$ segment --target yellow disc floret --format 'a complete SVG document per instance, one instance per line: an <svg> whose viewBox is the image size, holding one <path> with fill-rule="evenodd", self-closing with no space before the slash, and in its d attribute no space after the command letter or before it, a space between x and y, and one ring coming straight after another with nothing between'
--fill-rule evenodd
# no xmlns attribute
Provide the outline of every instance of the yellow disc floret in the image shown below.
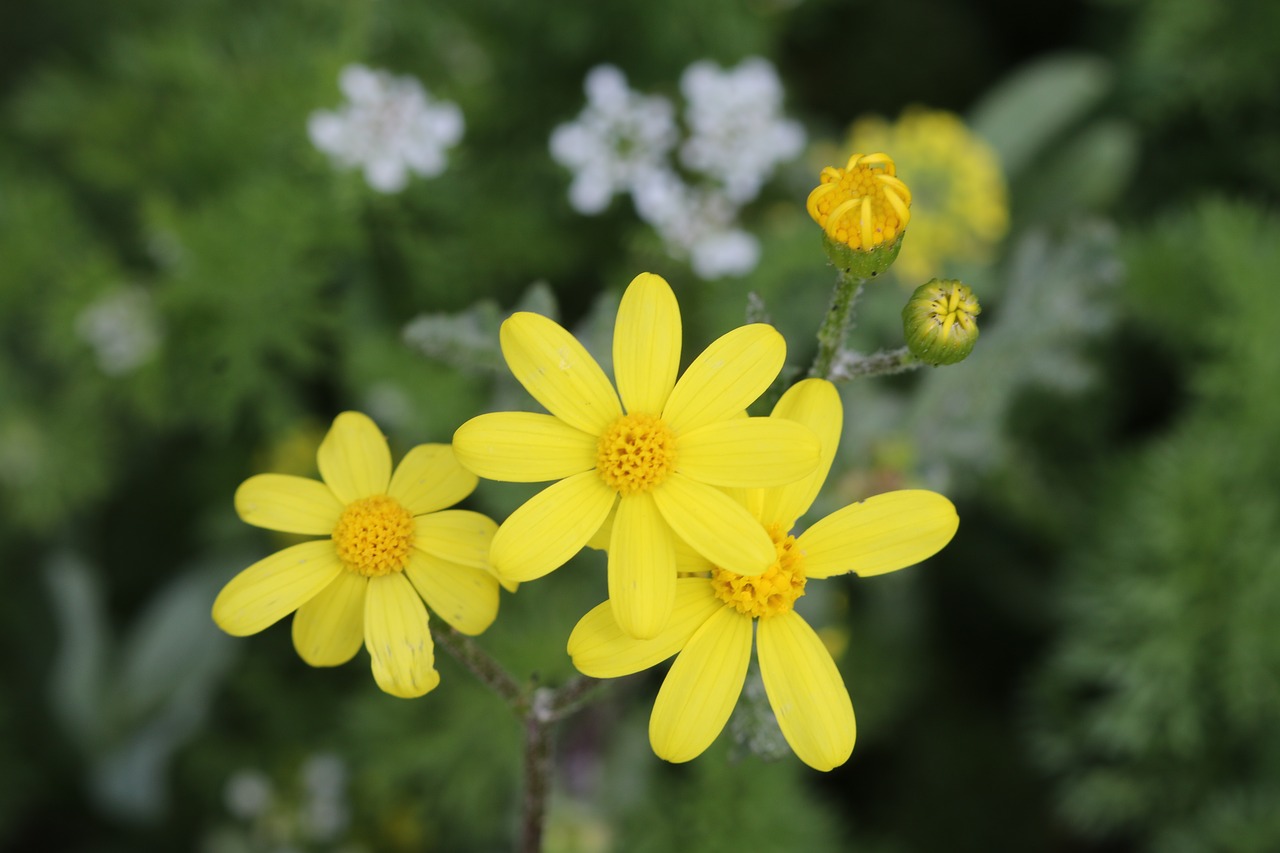
<svg viewBox="0 0 1280 853"><path fill-rule="evenodd" d="M823 228L829 240L856 250L867 251L894 243L906 228L910 220L911 192L897 176L895 164L887 154L879 153L865 155L855 153L844 168L828 167L822 170L819 186L810 193L807 202L808 213Z"/></svg>
<svg viewBox="0 0 1280 853"><path fill-rule="evenodd" d="M775 544L777 559L765 572L757 576L743 576L718 568L712 569L711 582L716 596L746 616L765 618L791 611L796 600L803 595L806 581L803 571L803 554L797 547L795 538L782 530L780 526L775 525L767 529Z"/></svg>
<svg viewBox="0 0 1280 853"><path fill-rule="evenodd" d="M413 516L399 502L387 495L376 495L351 502L341 515L332 535L338 554L347 569L366 577L381 576L404 570L413 542L414 530Z"/></svg>
<svg viewBox="0 0 1280 853"><path fill-rule="evenodd" d="M655 488L663 482L673 468L676 459L675 438L669 427L659 417L642 413L633 413L621 417L612 423L600 437L597 447L597 470L604 482L623 496Z"/></svg>

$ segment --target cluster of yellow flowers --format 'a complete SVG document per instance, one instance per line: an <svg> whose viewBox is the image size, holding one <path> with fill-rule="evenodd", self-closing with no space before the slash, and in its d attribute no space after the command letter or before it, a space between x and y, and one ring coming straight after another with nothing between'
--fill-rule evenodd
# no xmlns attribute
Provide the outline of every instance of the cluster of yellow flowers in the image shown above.
<svg viewBox="0 0 1280 853"><path fill-rule="evenodd" d="M427 608L460 632L478 635L496 619L500 586L532 581L555 571L591 542L608 551L608 599L581 618L568 640L568 653L581 673L606 678L635 673L675 657L651 712L650 741L657 756L683 762L702 753L722 731L743 689L754 638L763 685L784 736L802 762L826 771L847 761L855 740L854 712L838 669L819 637L793 607L809 581L850 573L868 577L912 565L941 550L958 529L956 510L945 497L923 490L895 490L846 507L798 532L796 525L818 496L837 451L843 416L839 393L824 379L803 380L786 391L767 418L744 414L778 376L787 354L784 338L768 324L743 325L714 341L681 373L682 316L669 283L647 272L629 283L617 312L613 343L614 382L570 332L541 314L517 313L502 324L499 342L512 374L548 413L484 413L459 427L451 445L429 444L413 448L393 471L386 441L369 417L349 411L339 415L318 449L320 481L279 474L253 476L238 489L234 504L245 522L273 530L327 537L284 549L244 570L223 589L212 609L216 623L235 636L256 633L293 612L294 646L307 664L332 667L352 659L364 641L378 686L395 696L420 697L438 684ZM880 208L845 204L826 191L847 234L873 229L893 240L907 221L898 180L877 181L885 162L874 160L872 184L894 196ZM482 514L449 508L470 494L479 479L550 484L499 525Z"/></svg>

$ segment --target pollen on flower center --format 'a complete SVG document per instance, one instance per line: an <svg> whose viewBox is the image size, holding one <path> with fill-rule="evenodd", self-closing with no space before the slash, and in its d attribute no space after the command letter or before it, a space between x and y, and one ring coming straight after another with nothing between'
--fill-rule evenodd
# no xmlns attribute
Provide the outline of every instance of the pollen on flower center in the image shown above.
<svg viewBox="0 0 1280 853"><path fill-rule="evenodd" d="M597 446L597 471L604 482L623 496L653 489L664 481L674 466L676 458L675 438L669 427L659 417L642 413L633 413L621 417L608 426L600 437Z"/></svg>
<svg viewBox="0 0 1280 853"><path fill-rule="evenodd" d="M765 572L757 576L743 576L718 568L712 569L711 582L716 596L746 616L765 618L791 611L796 600L803 595L806 582L803 570L803 554L796 546L796 539L784 531L777 524L767 529L775 545L777 560Z"/></svg>
<svg viewBox="0 0 1280 853"><path fill-rule="evenodd" d="M414 527L413 517L398 501L386 495L376 495L349 503L335 526L332 536L338 555L348 570L366 577L382 576L403 570L413 543Z"/></svg>
<svg viewBox="0 0 1280 853"><path fill-rule="evenodd" d="M867 251L883 245L894 243L906 228L910 218L911 192L897 176L893 160L883 153L867 155L853 154L845 168L826 167L821 173L820 185L811 192L807 201L807 209L811 216L824 230L829 239L857 250Z"/></svg>

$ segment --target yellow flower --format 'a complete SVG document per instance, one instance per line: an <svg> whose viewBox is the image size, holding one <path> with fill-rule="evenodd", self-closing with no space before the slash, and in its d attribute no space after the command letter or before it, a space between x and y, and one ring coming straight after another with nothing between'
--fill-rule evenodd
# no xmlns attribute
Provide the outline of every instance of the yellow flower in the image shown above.
<svg viewBox="0 0 1280 853"><path fill-rule="evenodd" d="M335 666L351 660L363 641L370 654L374 678L381 689L398 697L419 697L439 684L424 599L440 617L461 632L474 635L486 629L497 617L499 582L486 563L489 545L497 526L492 520L475 512L446 509L473 492L478 479L458 463L449 445L427 444L412 448L394 472L385 438L368 416L353 411L338 415L319 448L317 460L323 482L291 475L265 474L249 478L236 490L235 507L244 522L271 530L329 537L291 546L251 565L226 584L213 605L213 619L223 630L238 637L257 633L296 610L292 625L293 642L301 658L312 666Z"/></svg>
<svg viewBox="0 0 1280 853"><path fill-rule="evenodd" d="M1008 230L1009 216L1006 184L996 152L985 141L970 131L959 116L948 112L914 107L904 112L897 122L891 124L878 117L862 118L851 127L847 150L890 150L916 192L911 240L907 241L895 266L898 277L912 284L939 274L951 262L984 262Z"/></svg>
<svg viewBox="0 0 1280 853"><path fill-rule="evenodd" d="M894 160L884 153L864 154L854 153L844 168L826 167L821 173L819 186L812 191L807 200L807 209L811 216L823 229L829 239L855 250L868 251L897 242L910 221L911 192L897 176Z"/></svg>
<svg viewBox="0 0 1280 853"><path fill-rule="evenodd" d="M851 702L833 659L818 635L793 608L809 581L851 572L863 577L887 573L916 563L939 551L953 536L959 523L953 505L943 496L919 489L888 492L838 510L796 536L788 532L813 503L830 467L841 430L842 412L838 394L827 380L811 379L797 384L784 395L772 414L811 425L822 441L822 460L813 474L786 487L746 492L745 499L756 524L775 544L775 561L760 577L743 577L690 555L679 570L702 574L678 580L674 614L666 629L648 640L631 639L618 625L608 602L593 609L574 627L567 648L579 670L593 677L614 677L634 673L677 655L656 699L649 725L650 742L657 756L672 762L685 762L701 754L722 731L742 690L751 655L753 627L760 669L767 695L784 737L801 760L817 770L829 770L847 761L855 742L855 721Z"/></svg>
<svg viewBox="0 0 1280 853"><path fill-rule="evenodd" d="M456 431L453 445L460 461L483 478L516 482L558 481L530 499L504 522L493 539L490 560L501 577L520 582L539 578L564 564L591 539L617 505L609 546L608 578L610 597L618 623L632 636L652 636L664 628L670 616L676 588L676 542L682 539L708 559L746 575L763 573L774 561L774 544L751 515L721 488L781 485L807 475L819 461L819 442L808 427L775 418L742 418L743 410L767 388L783 366L786 345L778 331L762 323L740 327L717 339L691 364L677 383L682 338L679 308L670 286L657 275L643 274L633 280L623 296L616 319L613 355L618 392L583 346L558 324L538 314L516 313L500 329L503 354L515 377L551 415L517 412L482 414Z"/></svg>

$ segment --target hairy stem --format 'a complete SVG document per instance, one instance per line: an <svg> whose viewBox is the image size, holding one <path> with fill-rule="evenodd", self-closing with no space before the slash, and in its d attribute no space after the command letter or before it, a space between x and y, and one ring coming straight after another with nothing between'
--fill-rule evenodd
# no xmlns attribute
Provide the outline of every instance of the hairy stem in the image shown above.
<svg viewBox="0 0 1280 853"><path fill-rule="evenodd" d="M867 355L845 350L838 353L831 367L828 378L833 382L846 381L857 378L890 375L904 372L926 366L908 351L906 346L893 350L882 350L871 355Z"/></svg>
<svg viewBox="0 0 1280 853"><path fill-rule="evenodd" d="M845 271L840 271L833 293L831 304L818 332L819 348L809 375L818 378L833 379L832 370L853 322L855 306L866 280L849 274Z"/></svg>

